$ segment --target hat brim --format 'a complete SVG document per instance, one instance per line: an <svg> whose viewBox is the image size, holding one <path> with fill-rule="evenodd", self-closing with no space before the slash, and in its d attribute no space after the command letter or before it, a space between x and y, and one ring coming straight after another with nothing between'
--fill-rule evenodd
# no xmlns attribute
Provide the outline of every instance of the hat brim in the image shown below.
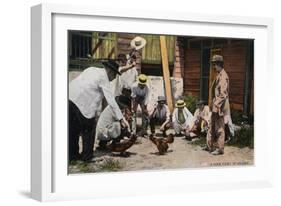
<svg viewBox="0 0 281 206"><path fill-rule="evenodd" d="M117 69L106 62L102 62L102 64L106 67L108 67L118 74L121 75L121 73L117 70L119 69Z"/></svg>
<svg viewBox="0 0 281 206"><path fill-rule="evenodd" d="M145 85L147 85L147 80L145 83L141 82L138 80L138 84Z"/></svg>
<svg viewBox="0 0 281 206"><path fill-rule="evenodd" d="M182 108L186 106L186 103L182 104L184 105L180 105L176 104L177 109L178 108Z"/></svg>
<svg viewBox="0 0 281 206"><path fill-rule="evenodd" d="M146 40L144 38L140 38L141 42L141 44L137 46L135 45L136 39L135 37L130 43L131 47L135 49L135 50L139 50L143 48L146 44Z"/></svg>

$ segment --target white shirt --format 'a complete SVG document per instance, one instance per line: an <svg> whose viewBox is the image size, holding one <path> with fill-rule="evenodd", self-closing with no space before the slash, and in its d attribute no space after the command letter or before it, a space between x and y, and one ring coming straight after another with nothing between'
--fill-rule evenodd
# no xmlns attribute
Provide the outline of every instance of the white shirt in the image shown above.
<svg viewBox="0 0 281 206"><path fill-rule="evenodd" d="M185 119L185 123L183 124L191 126L192 125L193 117L192 113L185 107L183 108L183 112ZM178 108L175 108L173 113L172 118L173 123L181 124L178 119Z"/></svg>
<svg viewBox="0 0 281 206"><path fill-rule="evenodd" d="M144 106L145 105L147 105L148 104L149 90L148 86L146 84L145 87L142 89L139 87L137 82L135 83L134 84L132 88L132 92L131 97L134 98L139 97L143 99Z"/></svg>
<svg viewBox="0 0 281 206"><path fill-rule="evenodd" d="M134 68L131 68L125 72L124 72L117 76L113 88L115 96L118 96L122 94L122 90L123 88L130 89L132 88L134 84L137 80L138 74L136 67L132 67ZM122 69L122 67L120 67L119 70L120 72Z"/></svg>
<svg viewBox="0 0 281 206"><path fill-rule="evenodd" d="M105 97L108 104L112 109L117 119L119 120L123 118L123 116L115 100L112 92L110 87L110 83L106 72L104 68L89 67L83 71L80 75L69 83L69 98L79 109L82 114L87 118L91 118L95 117L96 113L102 102L103 97Z"/></svg>

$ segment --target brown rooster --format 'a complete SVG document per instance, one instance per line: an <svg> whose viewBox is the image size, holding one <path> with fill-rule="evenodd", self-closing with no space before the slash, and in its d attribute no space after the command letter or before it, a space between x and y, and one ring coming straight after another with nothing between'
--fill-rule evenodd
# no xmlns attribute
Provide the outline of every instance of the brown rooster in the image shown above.
<svg viewBox="0 0 281 206"><path fill-rule="evenodd" d="M119 142L113 142L106 146L109 151L114 152L120 152L121 157L122 156L126 156L126 150L130 148L136 141L137 140L137 136L135 135L130 135L132 136L128 139L123 140Z"/></svg>
<svg viewBox="0 0 281 206"><path fill-rule="evenodd" d="M167 151L169 147L168 144L170 144L174 142L174 136L173 134L169 134L167 138L157 138L153 136L155 135L151 134L149 137L150 140L156 145L160 155L164 155Z"/></svg>

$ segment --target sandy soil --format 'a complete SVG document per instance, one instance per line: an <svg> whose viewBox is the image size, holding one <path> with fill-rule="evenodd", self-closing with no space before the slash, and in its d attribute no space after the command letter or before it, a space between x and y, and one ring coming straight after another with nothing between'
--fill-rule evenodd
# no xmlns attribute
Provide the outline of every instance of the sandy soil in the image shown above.
<svg viewBox="0 0 281 206"><path fill-rule="evenodd" d="M114 171L134 171L139 170L162 169L189 168L207 167L230 166L253 165L254 161L254 150L249 148L240 148L226 145L224 155L215 156L207 152L202 150L198 144L194 144L194 141L198 141L198 139L193 139L193 141L189 142L182 137L175 137L175 141L169 147L167 154L163 155L159 155L156 146L151 141L146 138L138 137L137 143L127 150L130 156L126 157L123 157L116 154L105 152L100 152L95 150L94 154L95 158L94 157L95 162L84 164L81 170L81 163L76 163L69 166L69 173L94 172L107 171L99 169L100 165L104 164L108 160L112 160L117 161L120 167Z"/></svg>

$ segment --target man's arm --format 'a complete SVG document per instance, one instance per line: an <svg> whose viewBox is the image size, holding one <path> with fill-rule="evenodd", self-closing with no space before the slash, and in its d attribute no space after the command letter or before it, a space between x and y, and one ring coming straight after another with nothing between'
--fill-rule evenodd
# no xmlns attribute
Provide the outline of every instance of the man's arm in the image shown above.
<svg viewBox="0 0 281 206"><path fill-rule="evenodd" d="M100 81L100 87L108 104L111 108L114 113L115 117L119 120L123 119L123 116L121 111L118 105L115 100L114 96L110 88L109 80L101 78Z"/></svg>
<svg viewBox="0 0 281 206"><path fill-rule="evenodd" d="M219 112L222 105L226 100L226 99L228 96L228 86L229 82L228 78L223 77L219 83L220 84L219 93L215 98L213 102L213 105L212 112L217 113Z"/></svg>

